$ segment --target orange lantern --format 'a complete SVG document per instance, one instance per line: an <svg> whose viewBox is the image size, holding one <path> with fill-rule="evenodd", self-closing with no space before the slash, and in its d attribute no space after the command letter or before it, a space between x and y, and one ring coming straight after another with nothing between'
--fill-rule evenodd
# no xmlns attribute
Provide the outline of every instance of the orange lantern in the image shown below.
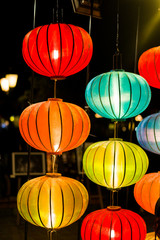
<svg viewBox="0 0 160 240"><path fill-rule="evenodd" d="M61 174L55 173L47 173L47 176L38 177L28 181L21 187L18 193L17 200L17 204L18 210L21 216L27 221L37 226L46 228L50 230L62 228L67 226L78 220L82 216L86 209L88 204L88 193L86 189L83 184L74 179L66 177L62 177Z"/></svg>
<svg viewBox="0 0 160 240"><path fill-rule="evenodd" d="M65 151L73 149L81 145L87 138L89 134L90 130L90 120L87 114L83 109L78 106L74 104L64 102L60 99L53 98L46 101L42 102L31 105L24 110L20 116L19 125L20 132L25 141L34 148L43 151L48 152L52 154L60 154Z"/></svg>
<svg viewBox="0 0 160 240"><path fill-rule="evenodd" d="M136 183L134 189L134 195L135 199L140 206L145 210L153 214L155 214L155 208L157 201L160 197L160 172L156 173L150 173L143 176L141 180Z"/></svg>

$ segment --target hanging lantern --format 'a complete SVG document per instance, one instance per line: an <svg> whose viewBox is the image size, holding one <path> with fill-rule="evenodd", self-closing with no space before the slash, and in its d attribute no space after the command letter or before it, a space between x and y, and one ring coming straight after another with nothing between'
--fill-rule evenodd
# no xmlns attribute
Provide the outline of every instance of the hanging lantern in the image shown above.
<svg viewBox="0 0 160 240"><path fill-rule="evenodd" d="M155 208L157 201L160 197L160 172L156 173L151 173L144 175L140 181L135 184L134 191L134 195L135 199L140 206L145 210L150 213L155 214Z"/></svg>
<svg viewBox="0 0 160 240"><path fill-rule="evenodd" d="M26 34L23 41L23 45L22 49L23 57L26 62L31 69L39 74L50 77L52 79L63 79L80 71L86 67L89 63L91 59L93 50L93 46L91 38L89 34L83 29L79 27L73 25L61 23L56 23L54 24L46 25L38 27Z"/></svg>
<svg viewBox="0 0 160 240"><path fill-rule="evenodd" d="M44 176L35 178L26 182L20 189L18 193L17 200L17 204L18 210L21 216L27 221L35 225L49 229L57 229L65 227L71 224L76 221L82 216L86 209L88 204L88 194L86 188L79 182L71 178L66 177L62 177L61 174L54 173Z"/></svg>
<svg viewBox="0 0 160 240"><path fill-rule="evenodd" d="M157 235L155 239L155 232L149 232L151 233L147 233L145 240L159 240L160 239Z"/></svg>
<svg viewBox="0 0 160 240"><path fill-rule="evenodd" d="M83 167L86 174L89 179L97 184L104 186L110 189L118 189L122 187L128 186L133 184L140 180L147 170L148 166L148 158L144 150L135 144L128 142L123 141L120 139L113 138L108 141L103 141L95 143L89 146L86 150L83 157Z"/></svg>
<svg viewBox="0 0 160 240"><path fill-rule="evenodd" d="M90 120L88 116L84 110L78 106L74 104L64 102L60 99L52 98L47 101L34 104L31 105L24 110L20 116L19 125L20 132L25 141L30 145L36 149L54 154L60 154L65 151L73 149L81 145L87 138L89 134L90 130Z"/></svg>
<svg viewBox="0 0 160 240"><path fill-rule="evenodd" d="M158 154L160 154L160 113L158 113L150 115L142 120L139 124L136 129L136 133L137 139L140 145L145 149L151 152Z"/></svg>
<svg viewBox="0 0 160 240"><path fill-rule="evenodd" d="M121 209L121 207L115 206L110 206L112 207L107 207L107 209L103 209L95 211L86 216L82 222L81 233L82 240L90 240L88 239L97 240L145 240L146 232L146 225L144 221L138 214L126 209Z"/></svg>
<svg viewBox="0 0 160 240"><path fill-rule="evenodd" d="M88 84L86 88L85 95L86 101L89 107L96 113L103 117L111 119L120 120L136 116L142 112L146 109L150 102L151 96L151 91L149 86L145 79L140 76L136 74L126 72L122 70L117 70L99 75L91 80Z"/></svg>
<svg viewBox="0 0 160 240"><path fill-rule="evenodd" d="M138 70L140 75L145 78L149 85L155 88L160 88L160 52L160 46L149 49L149 50L146 51L140 56L138 64Z"/></svg>

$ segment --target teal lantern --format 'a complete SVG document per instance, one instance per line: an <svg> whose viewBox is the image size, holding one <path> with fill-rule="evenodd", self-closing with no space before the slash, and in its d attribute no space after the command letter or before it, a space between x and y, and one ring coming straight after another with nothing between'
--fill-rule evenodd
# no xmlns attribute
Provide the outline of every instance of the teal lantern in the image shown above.
<svg viewBox="0 0 160 240"><path fill-rule="evenodd" d="M151 98L151 91L149 86L147 82L144 78L137 74L126 72L122 70L116 70L110 72L104 73L93 78L88 84L86 88L85 95L86 101L89 107L96 113L103 117L111 119L120 120L130 118L136 116L145 110L148 106L150 102Z"/></svg>
<svg viewBox="0 0 160 240"><path fill-rule="evenodd" d="M151 152L158 154L160 154L160 113L156 113L148 116L142 120L139 124L136 129L136 133L137 139L140 145L145 149Z"/></svg>

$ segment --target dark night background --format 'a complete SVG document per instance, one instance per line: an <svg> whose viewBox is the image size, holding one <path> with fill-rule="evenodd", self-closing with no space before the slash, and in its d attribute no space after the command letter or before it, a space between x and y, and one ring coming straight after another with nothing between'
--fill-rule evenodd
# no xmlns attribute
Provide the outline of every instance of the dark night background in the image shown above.
<svg viewBox="0 0 160 240"><path fill-rule="evenodd" d="M31 88L32 71L26 64L23 59L21 50L24 36L28 32L33 28L33 1L24 0L18 1L4 1L1 7L0 22L1 29L0 44L0 78L4 77L6 73L18 73L18 85L7 94L0 90L0 124L4 119L9 121L10 115L19 116L30 100ZM160 11L158 11L160 4L160 0L120 0L120 17L119 46L123 61L123 70L130 72L134 72L135 62L135 51L138 10L140 8L139 30L137 58L147 49L160 45ZM116 0L102 0L101 11L102 19L93 18L91 35L93 42L93 56L90 63L90 80L95 76L104 72L109 72L112 68L112 59L116 49ZM9 126L5 128L0 127L0 154L2 158L0 161L1 167L1 173L11 174L11 161L10 154L14 151L27 150L27 146L22 139L19 133L18 127L16 127L10 122ZM57 83L57 97L63 99L64 101L76 104L84 108L85 104L85 99L84 95L86 84L86 68L84 70ZM94 142L100 140L106 140L110 137L113 137L113 131L108 128L111 121L107 119L96 119L92 111L89 109L89 115L91 119L91 135L88 140ZM53 96L53 83L49 78L41 76L35 73L33 84L34 91L33 102L44 101ZM64 9L64 22L83 27L87 32L89 28L89 17L74 13L72 6L71 0L60 0L61 5ZM42 25L51 23L53 20L53 10L56 1L46 0L44 1L37 1L36 18L36 27ZM160 89L151 88L152 94L151 102L149 106L141 115L144 117L150 114L158 112L160 108ZM127 141L131 140L135 143L137 142L134 130L131 139L131 132L129 126L131 119L119 124L119 137ZM159 171L159 155L153 154L146 151L150 161L148 172ZM138 72L136 62L136 74Z"/></svg>

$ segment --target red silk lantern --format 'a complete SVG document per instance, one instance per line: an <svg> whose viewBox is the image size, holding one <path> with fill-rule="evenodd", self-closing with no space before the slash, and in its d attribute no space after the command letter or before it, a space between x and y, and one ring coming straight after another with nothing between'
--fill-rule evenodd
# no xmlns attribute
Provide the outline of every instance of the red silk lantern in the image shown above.
<svg viewBox="0 0 160 240"><path fill-rule="evenodd" d="M92 57L93 47L92 40L89 34L83 29L79 27L73 25L61 23L56 23L54 24L46 25L38 27L32 30L24 37L22 49L23 58L31 69L39 74L49 77L53 79L63 79L70 75L74 74L80 71L86 67L89 63Z"/></svg>
<svg viewBox="0 0 160 240"><path fill-rule="evenodd" d="M20 132L25 141L34 148L54 154L60 154L65 151L73 149L81 145L87 138L89 134L90 130L90 120L87 114L83 109L78 106L74 104L64 102L60 99L52 98L47 101L34 104L31 105L24 110L20 116L19 125Z"/></svg>
<svg viewBox="0 0 160 240"><path fill-rule="evenodd" d="M121 209L121 207L115 206L110 206L112 207L107 207L107 209L103 209L95 211L86 216L83 221L81 229L81 234L82 240L91 240L89 239L96 240L144 240L146 235L146 225L144 221L138 214L126 209Z"/></svg>
<svg viewBox="0 0 160 240"><path fill-rule="evenodd" d="M135 199L140 206L145 210L153 214L155 214L155 208L157 201L160 197L160 172L155 172L157 173L150 173L143 176L140 181L139 181L135 184L134 191L134 195Z"/></svg>
<svg viewBox="0 0 160 240"><path fill-rule="evenodd" d="M146 51L141 55L139 59L138 66L139 74L143 77L145 78L149 85L156 88L160 88L160 46L149 49L149 50Z"/></svg>

